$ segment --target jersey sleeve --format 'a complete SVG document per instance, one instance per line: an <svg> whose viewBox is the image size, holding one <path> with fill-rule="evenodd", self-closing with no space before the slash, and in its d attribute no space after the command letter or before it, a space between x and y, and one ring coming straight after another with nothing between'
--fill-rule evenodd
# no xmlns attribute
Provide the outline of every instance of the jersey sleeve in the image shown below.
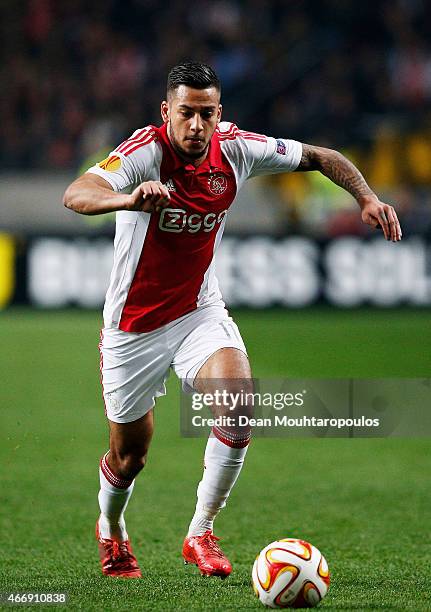
<svg viewBox="0 0 431 612"><path fill-rule="evenodd" d="M261 175L288 172L295 170L299 165L302 154L302 144L295 140L270 137L262 134L241 130L234 124L222 121L219 125L218 131L221 147L232 163L237 173L240 186L245 179Z"/></svg>
<svg viewBox="0 0 431 612"><path fill-rule="evenodd" d="M302 144L296 140L276 138L266 136L264 140L255 140L251 137L247 139L247 154L249 158L249 168L250 166L249 178L260 175L279 173L294 171L298 166L301 160L302 154Z"/></svg>
<svg viewBox="0 0 431 612"><path fill-rule="evenodd" d="M126 140L110 153L107 158L88 169L87 172L95 174L102 177L110 184L114 191L128 193L132 192L134 188L144 181L154 179L154 169L156 165L157 149L155 145L156 138L154 133L149 126L143 129L137 130Z"/></svg>

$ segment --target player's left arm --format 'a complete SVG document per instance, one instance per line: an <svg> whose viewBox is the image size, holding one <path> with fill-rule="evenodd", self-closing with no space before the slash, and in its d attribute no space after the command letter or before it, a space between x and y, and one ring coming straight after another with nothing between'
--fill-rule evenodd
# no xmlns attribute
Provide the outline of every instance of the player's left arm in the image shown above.
<svg viewBox="0 0 431 612"><path fill-rule="evenodd" d="M317 170L350 193L357 201L361 209L361 214L363 222L373 227L381 227L387 240L397 241L401 240L402 234L400 224L393 206L380 201L377 195L373 192L360 172L353 163L340 153L334 150L302 143L302 157L296 171L312 171Z"/></svg>

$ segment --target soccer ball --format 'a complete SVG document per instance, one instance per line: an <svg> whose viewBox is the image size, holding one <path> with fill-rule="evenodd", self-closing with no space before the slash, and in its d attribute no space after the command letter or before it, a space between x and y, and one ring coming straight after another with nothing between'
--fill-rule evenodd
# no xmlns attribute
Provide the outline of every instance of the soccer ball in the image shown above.
<svg viewBox="0 0 431 612"><path fill-rule="evenodd" d="M325 559L318 549L311 544L303 540L287 538L272 542L261 551L254 562L252 573L252 581L255 594L264 605L274 608L299 607L315 607L327 593L330 581L328 565Z"/></svg>

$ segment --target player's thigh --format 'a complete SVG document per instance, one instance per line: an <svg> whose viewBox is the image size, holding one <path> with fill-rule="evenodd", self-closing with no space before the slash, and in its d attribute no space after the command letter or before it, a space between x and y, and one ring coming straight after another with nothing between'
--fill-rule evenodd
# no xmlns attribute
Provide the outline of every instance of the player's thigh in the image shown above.
<svg viewBox="0 0 431 612"><path fill-rule="evenodd" d="M252 415L253 407L249 400L253 393L253 383L250 366L245 346L237 326L224 308L214 307L197 314L192 331L184 339L175 354L173 364L176 373L182 381L183 391L188 392L194 391L205 394L211 394L214 400L208 404L215 418L229 416L232 423L222 431L224 438L236 441L250 438L249 427L243 427L240 417Z"/></svg>
<svg viewBox="0 0 431 612"><path fill-rule="evenodd" d="M234 321L228 314L225 308L218 306L214 306L197 311L182 322L178 332L184 332L174 354L172 366L178 377L182 380L183 390L187 392L194 389L198 373L201 379L202 374L220 378L251 377L246 348L238 328Z"/></svg>
<svg viewBox="0 0 431 612"><path fill-rule="evenodd" d="M183 320L172 332L176 334L177 340L177 345L171 365L177 375L183 382L183 388L186 383L189 388L193 388L193 383L199 371L212 355L221 349L235 349L240 352L246 357L247 353L244 342L237 326L224 307L219 305L196 310Z"/></svg>
<svg viewBox="0 0 431 612"><path fill-rule="evenodd" d="M168 349L163 333L135 334L112 329L105 329L102 334L100 346L101 356L101 377L106 415L111 422L122 424L137 421L152 409L156 398L166 393L165 384L173 353Z"/></svg>

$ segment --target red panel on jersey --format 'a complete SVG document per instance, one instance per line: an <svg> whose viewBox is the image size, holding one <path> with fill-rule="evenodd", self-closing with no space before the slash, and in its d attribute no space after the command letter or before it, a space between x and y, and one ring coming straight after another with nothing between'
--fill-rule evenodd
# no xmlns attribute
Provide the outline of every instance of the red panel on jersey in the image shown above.
<svg viewBox="0 0 431 612"><path fill-rule="evenodd" d="M160 213L152 213L138 265L123 310L119 326L121 330L135 332L150 332L194 310L197 306L198 295L206 272L212 260L216 234L224 217L236 194L236 182L233 170L221 150L217 132L211 141L207 158L198 168L184 162L171 147L165 125L160 128L154 128L163 150L160 177L161 182L168 185L171 197L170 206Z"/></svg>

